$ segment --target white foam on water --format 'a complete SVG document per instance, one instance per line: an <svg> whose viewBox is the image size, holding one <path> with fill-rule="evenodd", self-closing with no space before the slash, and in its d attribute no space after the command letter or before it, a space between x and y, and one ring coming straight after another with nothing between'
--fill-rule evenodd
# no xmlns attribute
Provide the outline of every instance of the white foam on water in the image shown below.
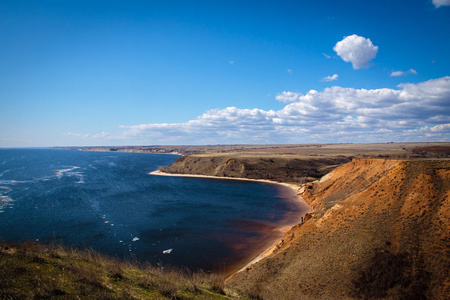
<svg viewBox="0 0 450 300"><path fill-rule="evenodd" d="M14 200L7 196L1 195L0 196L0 204L3 203L9 203L14 202Z"/></svg>
<svg viewBox="0 0 450 300"><path fill-rule="evenodd" d="M8 207L11 208L14 204L15 201L9 197L7 196L1 195L0 198L0 212L4 212L4 208Z"/></svg>
<svg viewBox="0 0 450 300"><path fill-rule="evenodd" d="M77 166L72 166L72 167L65 169L63 169L55 170L55 175L56 173L57 178L61 178L64 174L72 171L76 169L77 169L81 168Z"/></svg>
<svg viewBox="0 0 450 300"><path fill-rule="evenodd" d="M27 181L23 181L9 180L0 180L0 184L13 185L17 183L24 183Z"/></svg>
<svg viewBox="0 0 450 300"><path fill-rule="evenodd" d="M12 189L8 187L4 186L0 186L0 189L7 193L12 191Z"/></svg>
<svg viewBox="0 0 450 300"><path fill-rule="evenodd" d="M84 173L80 171L73 171L80 168L81 167L76 166L71 166L70 168L55 170L55 174L58 179L60 179L65 175L70 176L74 176L79 180L75 183L79 184L83 184L85 183L84 178Z"/></svg>
<svg viewBox="0 0 450 300"><path fill-rule="evenodd" d="M5 174L13 170L9 169L1 172L0 173L0 177L1 177Z"/></svg>
<svg viewBox="0 0 450 300"><path fill-rule="evenodd" d="M134 242L140 240L140 238L136 237L135 236L132 240L132 242Z"/></svg>

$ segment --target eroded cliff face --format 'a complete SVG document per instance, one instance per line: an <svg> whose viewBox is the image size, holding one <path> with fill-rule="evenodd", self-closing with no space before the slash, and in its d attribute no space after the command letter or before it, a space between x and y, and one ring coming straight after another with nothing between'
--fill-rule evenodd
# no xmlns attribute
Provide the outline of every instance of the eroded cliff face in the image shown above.
<svg viewBox="0 0 450 300"><path fill-rule="evenodd" d="M261 297L266 299L337 298L351 298L376 297L402 299L426 298L443 299L450 294L450 189L450 160L416 160L357 159L337 168L319 181L306 184L301 190L301 197L314 209L304 222L293 227L271 256L237 274L228 281L228 285L248 295Z"/></svg>
<svg viewBox="0 0 450 300"><path fill-rule="evenodd" d="M178 159L171 165L161 170L169 173L184 174L208 175L212 176L242 178L257 179L265 179L286 182L309 182L321 177L330 171L335 167L352 160L348 157L322 158L312 158L304 159L275 157L271 158L257 157L212 156L194 155L188 155Z"/></svg>

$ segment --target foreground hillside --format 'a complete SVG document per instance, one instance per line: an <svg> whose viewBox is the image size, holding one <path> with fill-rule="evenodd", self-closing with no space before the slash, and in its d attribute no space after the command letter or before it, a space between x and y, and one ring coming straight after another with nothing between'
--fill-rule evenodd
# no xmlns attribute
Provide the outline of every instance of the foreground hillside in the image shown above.
<svg viewBox="0 0 450 300"><path fill-rule="evenodd" d="M202 273L194 274L173 269L165 269L161 267L141 266L106 257L89 250L81 251L65 248L61 246L43 246L30 242L16 245L0 243L0 299L162 299L230 299L223 294L222 288L223 278L218 275L209 275Z"/></svg>
<svg viewBox="0 0 450 300"><path fill-rule="evenodd" d="M310 204L313 210L303 223L293 227L272 255L232 277L228 282L228 287L257 298L270 299L332 298L373 298L384 297L398 299L445 299L450 293L450 261L449 257L450 243L450 160L414 160L357 159L337 168L319 181L305 185L301 190L302 199Z"/></svg>

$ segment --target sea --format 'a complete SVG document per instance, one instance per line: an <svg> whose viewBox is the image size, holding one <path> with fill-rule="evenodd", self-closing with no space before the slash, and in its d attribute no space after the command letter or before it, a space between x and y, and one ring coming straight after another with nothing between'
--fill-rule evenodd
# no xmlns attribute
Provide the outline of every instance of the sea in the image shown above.
<svg viewBox="0 0 450 300"><path fill-rule="evenodd" d="M245 181L184 177L156 176L149 173L174 162L180 155L112 152L96 152L56 149L0 149L0 239L7 242L33 241L41 244L58 243L81 249L91 249L113 257L155 265L184 267L193 270L229 272L238 269L281 236L279 228L297 222L305 207L298 206L298 199L293 190L282 185Z"/></svg>

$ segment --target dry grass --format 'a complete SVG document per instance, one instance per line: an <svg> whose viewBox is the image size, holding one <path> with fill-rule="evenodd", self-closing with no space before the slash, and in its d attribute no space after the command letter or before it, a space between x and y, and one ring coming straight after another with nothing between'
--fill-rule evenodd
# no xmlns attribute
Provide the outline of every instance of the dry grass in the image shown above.
<svg viewBox="0 0 450 300"><path fill-rule="evenodd" d="M373 143L371 144L294 144L290 145L286 144L264 145L208 145L186 146L132 146L110 147L67 147L70 149L78 149L92 151L108 151L131 152L156 153L176 153L186 155L199 154L208 156L232 155L236 157L252 157L259 156L272 157L283 156L286 158L299 158L304 159L314 157L322 157L327 158L339 156L366 157L387 157L396 158L425 157L431 154L431 157L438 157L433 154L437 148L445 147L447 156L450 143Z"/></svg>
<svg viewBox="0 0 450 300"><path fill-rule="evenodd" d="M410 300L419 299L426 299L426 294L428 279L428 272L415 270L412 265L412 258L406 253L399 253L395 254L388 251L381 251L377 250L366 267L359 271L358 277L353 280L354 290L354 296L365 299L380 298L384 298L388 296L388 291L398 286L397 291L401 299Z"/></svg>
<svg viewBox="0 0 450 300"><path fill-rule="evenodd" d="M386 298L390 299L415 298L445 299L450 290L449 280L450 260L448 254L450 203L450 160L412 160L359 159L335 169L325 180L306 184L302 197L314 209L305 222L294 227L285 237L277 250L270 256L228 280L226 285L254 298L271 299L284 299L331 298Z"/></svg>
<svg viewBox="0 0 450 300"><path fill-rule="evenodd" d="M173 268L156 267L149 265L144 266L107 257L90 250L82 251L57 245L40 245L31 241L19 244L12 244L4 243L0 244L0 299L52 299L56 298L73 299L229 299L222 290L224 278L219 275L209 274L200 272L196 273Z"/></svg>

